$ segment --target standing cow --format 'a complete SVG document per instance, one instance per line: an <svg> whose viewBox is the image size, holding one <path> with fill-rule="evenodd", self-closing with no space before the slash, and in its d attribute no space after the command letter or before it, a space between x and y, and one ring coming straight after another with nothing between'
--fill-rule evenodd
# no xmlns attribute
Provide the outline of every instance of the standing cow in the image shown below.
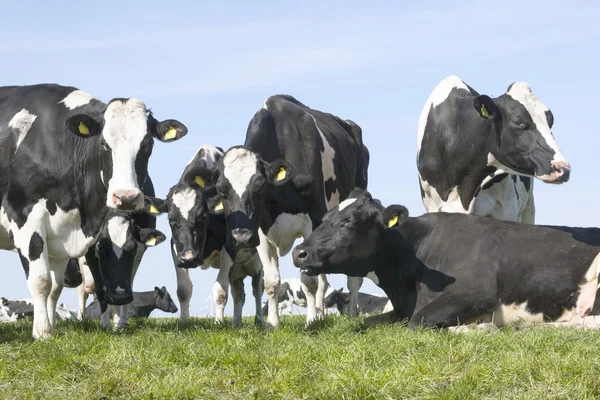
<svg viewBox="0 0 600 400"><path fill-rule="evenodd" d="M236 146L229 149L217 164L214 173L217 190L221 196L227 221L227 233L226 252L234 259L237 250L256 247L264 270L264 284L269 303L267 325L271 327L279 327L278 298L280 280L279 271L279 258L290 251L295 240L300 237L307 238L315 227L319 225L324 214L347 196L355 187L366 188L369 154L362 142L362 130L354 122L309 108L291 96L277 95L269 98L250 121L244 146ZM301 278L308 304L307 323L323 314L326 278L323 274L320 279L302 274ZM357 293L362 279L349 279L348 285L352 293Z"/></svg>
<svg viewBox="0 0 600 400"><path fill-rule="evenodd" d="M561 153L551 131L554 120L552 113L532 92L528 84L521 82L512 83L503 95L492 99L486 95L481 95L456 76L450 76L439 83L427 100L418 122L418 154L417 161L422 199L427 212L439 211L465 213L534 224L535 208L533 194L533 176L549 183L561 183L569 181L570 166Z"/></svg>
<svg viewBox="0 0 600 400"><path fill-rule="evenodd" d="M141 189L147 175L147 166L155 138L167 143L176 140L187 134L187 127L175 120L157 121L142 101L134 98L116 98L106 104L75 88L49 84L0 87L0 248L18 251L27 276L27 281L34 307L33 338L45 337L53 335L54 310L63 285L63 277L69 259L81 257L95 241L108 208L130 211L143 208L144 202ZM132 300L131 288L120 288L124 291L106 292L106 301L116 304L126 304Z"/></svg>

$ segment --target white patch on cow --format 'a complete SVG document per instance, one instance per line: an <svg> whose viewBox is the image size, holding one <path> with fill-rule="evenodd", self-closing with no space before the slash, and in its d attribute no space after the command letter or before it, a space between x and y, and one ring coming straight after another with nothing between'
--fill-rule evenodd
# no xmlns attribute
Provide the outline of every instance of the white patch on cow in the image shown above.
<svg viewBox="0 0 600 400"><path fill-rule="evenodd" d="M296 239L300 237L307 238L312 231L312 222L308 214L293 214L283 213L278 216L273 224L269 229L267 236L269 240L277 248L279 257L286 255L292 248Z"/></svg>
<svg viewBox="0 0 600 400"><path fill-rule="evenodd" d="M338 207L339 207L339 211L341 211L345 208L353 203L358 199L354 198L348 198L340 203Z"/></svg>
<svg viewBox="0 0 600 400"><path fill-rule="evenodd" d="M515 82L507 93L507 95L520 103L526 108L544 139L550 148L552 148L555 152L553 159L553 163L568 163L560 151L558 145L552 135L545 112L549 110L532 92L530 86L524 82Z"/></svg>
<svg viewBox="0 0 600 400"><path fill-rule="evenodd" d="M90 103L94 98L94 97L85 92L79 90L75 90L68 95L62 100L58 103L63 103L70 111L76 108Z"/></svg>
<svg viewBox="0 0 600 400"><path fill-rule="evenodd" d="M448 98L450 92L454 89L462 89L469 90L466 84L457 76L448 76L437 85L428 98L423 109L418 122L418 150L417 154L419 154L423 137L424 137L425 129L429 113L432 107L436 107Z"/></svg>
<svg viewBox="0 0 600 400"><path fill-rule="evenodd" d="M468 210L464 208L456 186L449 193L446 201L443 200L435 188L428 183L427 181L422 179L419 173L420 184L424 194L423 203L425 208L429 213L434 212L467 213L471 213L473 202L470 203Z"/></svg>
<svg viewBox="0 0 600 400"><path fill-rule="evenodd" d="M495 311L493 321L497 326L510 325L518 326L520 325L544 322L544 318L543 313L533 313L528 310L527 301L519 304L514 303L509 305L503 304Z"/></svg>
<svg viewBox="0 0 600 400"><path fill-rule="evenodd" d="M262 107L261 108L268 111L268 108L267 103L268 99L267 98L264 102Z"/></svg>
<svg viewBox="0 0 600 400"><path fill-rule="evenodd" d="M203 159L206 164L206 168L212 170L219 159L222 158L223 154L220 150L213 146L206 144L200 147L194 155L189 161L186 166L189 166L196 157L201 150L204 150L204 155Z"/></svg>
<svg viewBox="0 0 600 400"><path fill-rule="evenodd" d="M184 219L189 220L190 213L196 202L197 195L195 190L191 188L187 188L173 194L172 199L173 203L179 210L181 214Z"/></svg>
<svg viewBox="0 0 600 400"><path fill-rule="evenodd" d="M18 136L16 144L15 152L17 151L19 146L24 139L31 127L37 117L36 115L30 113L27 109L23 108L22 110L15 114L8 124L8 126L18 131Z"/></svg>
<svg viewBox="0 0 600 400"><path fill-rule="evenodd" d="M213 250L209 257L205 258L204 262L201 266L201 269L205 270L209 268L209 267L220 268L220 251L218 250Z"/></svg>
<svg viewBox="0 0 600 400"><path fill-rule="evenodd" d="M135 161L142 142L147 133L147 112L145 104L140 100L133 98L123 101L115 101L109 104L104 114L105 124L102 134L105 140L112 150L113 174L108 184L107 207L117 208L112 195L118 191L126 191L134 195L138 194L138 208L143 207L143 197L137 182L137 175L135 171Z"/></svg>
<svg viewBox="0 0 600 400"><path fill-rule="evenodd" d="M375 272L373 271L371 271L365 276L369 279L376 285L379 285L379 279Z"/></svg>
<svg viewBox="0 0 600 400"><path fill-rule="evenodd" d="M579 288L579 296L577 300L576 310L577 314L580 318L584 318L594 307L598 285L598 274L600 271L600 254L598 254L593 261L587 271L583 279L584 281Z"/></svg>
<svg viewBox="0 0 600 400"><path fill-rule="evenodd" d="M113 250L117 258L120 259L125 245L127 240L127 233L130 226L130 222L125 218L121 216L115 216L110 219L107 226L108 230L109 237L113 244Z"/></svg>
<svg viewBox="0 0 600 400"><path fill-rule="evenodd" d="M337 187L331 195L331 198L327 199L327 192L324 184L330 179L335 181L336 177L335 173L334 164L335 151L332 147L319 127L315 118L311 115L317 130L323 142L324 149L321 153L321 158L323 178L323 186L325 202L328 210L336 206L340 201L340 196Z"/></svg>
<svg viewBox="0 0 600 400"><path fill-rule="evenodd" d="M241 199L247 188L253 175L259 173L258 168L259 159L257 155L251 151L241 148L235 148L228 151L225 155L223 159L224 170L223 175L230 183L234 191L238 196Z"/></svg>

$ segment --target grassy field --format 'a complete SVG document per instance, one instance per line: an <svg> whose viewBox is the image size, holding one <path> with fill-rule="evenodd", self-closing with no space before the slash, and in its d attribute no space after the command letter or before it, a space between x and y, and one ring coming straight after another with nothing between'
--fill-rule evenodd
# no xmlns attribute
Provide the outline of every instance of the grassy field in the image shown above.
<svg viewBox="0 0 600 400"><path fill-rule="evenodd" d="M507 328L495 333L481 332L460 335L443 331L409 330L400 326L364 328L361 319L330 317L310 329L304 329L304 317L283 317L283 329L268 332L255 328L247 320L245 329L233 330L230 324L215 327L209 319L197 319L185 327L173 319L133 320L129 330L119 334L102 331L96 322L59 324L56 338L44 341L30 341L31 323L0 324L0 397L13 399L38 398L201 398L210 399L261 398L310 399L490 398L575 399L600 398L600 332L565 329L542 330L532 328L516 331Z"/></svg>

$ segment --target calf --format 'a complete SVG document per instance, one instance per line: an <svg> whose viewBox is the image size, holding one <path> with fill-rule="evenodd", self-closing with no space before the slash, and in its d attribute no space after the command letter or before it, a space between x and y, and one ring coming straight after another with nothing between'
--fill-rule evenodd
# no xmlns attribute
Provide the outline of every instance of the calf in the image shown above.
<svg viewBox="0 0 600 400"><path fill-rule="evenodd" d="M597 313L599 306L594 307L600 269L600 229L539 226L453 213L430 213L413 219L404 206L395 205L385 208L365 191L357 190L344 202L328 213L323 223L305 242L293 249L294 265L313 275L324 273L340 273L356 276L371 276L373 281L384 290L393 304L392 320L409 320L409 326L448 327L471 322L491 322L498 326L546 321L571 324L586 323L586 316Z"/></svg>
<svg viewBox="0 0 600 400"><path fill-rule="evenodd" d="M301 280L297 278L290 279L281 280L279 291L278 301L279 315L284 309L288 309L289 314L291 315L293 310L293 305L304 308L307 308L307 297L302 287ZM327 299L333 291L333 290L329 285L325 294L325 308L330 308L334 306L327 305ZM268 303L267 301L263 307L263 315L268 313Z"/></svg>
<svg viewBox="0 0 600 400"><path fill-rule="evenodd" d="M362 144L362 130L354 122L309 108L291 96L277 95L269 98L249 123L244 146L236 146L229 149L217 163L214 172L214 181L222 201L227 221L226 250L233 260L240 249L256 248L264 269L264 283L269 302L267 324L270 328L279 326L278 299L280 281L279 272L279 257L289 253L297 237L307 238L311 231L319 225L324 214L347 196L354 187L367 187L368 149ZM303 274L301 280L307 299L307 323L323 314L326 279L324 274L319 279ZM349 279L351 293L357 292L362 280Z"/></svg>
<svg viewBox="0 0 600 400"><path fill-rule="evenodd" d="M391 302L387 297L383 296L373 295L360 292L358 294L358 308L359 314L379 314L393 310L392 309ZM336 307L340 314L344 314L348 312L349 293L343 293L341 289L332 291L325 299L325 307L329 308Z"/></svg>
<svg viewBox="0 0 600 400"><path fill-rule="evenodd" d="M34 309L32 300L28 299L13 301L8 300L3 297L0 300L0 316L5 317L5 322L10 322L26 318L30 318L34 316ZM55 314L55 318L62 320L75 319L75 313L67 308L64 304L61 304L56 306Z"/></svg>
<svg viewBox="0 0 600 400"><path fill-rule="evenodd" d="M162 288L155 287L153 291L139 292L133 292L133 301L124 307L127 307L126 314L130 317L139 317L148 318L153 310L158 309L165 312L174 313L178 311L178 309L164 285ZM85 308L84 319L97 319L107 313L101 313L101 304L95 299L90 305Z"/></svg>
<svg viewBox="0 0 600 400"><path fill-rule="evenodd" d="M26 86L13 86L0 88L0 181L0 248L10 250L16 249L27 275L27 281L34 307L33 338L52 336L57 301L63 286L63 277L69 259L81 257L93 244L100 230L107 208L128 211L142 209L144 204L141 188L147 176L147 167L155 138L165 142L173 142L187 134L187 127L175 120L157 121L142 101L134 98L114 98L107 104L76 88L49 84ZM115 304L125 304L131 301L131 293L122 287L123 292L106 293L107 302Z"/></svg>
<svg viewBox="0 0 600 400"><path fill-rule="evenodd" d="M221 149L206 145L200 148L185 169L178 184L171 188L165 201L158 199L151 199L148 210L156 213L167 212L172 234L172 252L178 283L177 293L180 304L182 321L189 320L189 302L193 292L193 288L188 269L201 265L202 270L211 267L220 269L212 292L216 307L216 322L223 322L230 280L234 307L233 326L238 327L242 322L242 310L245 300L244 286L243 281L247 276L251 276L256 309L255 323L260 324L264 323L260 305L263 291L263 276L262 265L255 249L244 249L233 254L233 266L231 270L231 256L224 248L226 237L226 222L223 213L223 205L214 187L210 185L213 166L224 155ZM220 268L225 264L228 268Z"/></svg>
<svg viewBox="0 0 600 400"><path fill-rule="evenodd" d="M428 212L440 211L465 213L534 224L535 208L533 194L533 176L547 183L562 183L568 181L570 174L570 165L561 153L551 131L554 120L552 112L533 94L529 85L523 82L517 82L510 85L504 94L493 99L486 95L481 95L455 75L441 81L427 100L418 122L418 148L417 163L423 203Z"/></svg>

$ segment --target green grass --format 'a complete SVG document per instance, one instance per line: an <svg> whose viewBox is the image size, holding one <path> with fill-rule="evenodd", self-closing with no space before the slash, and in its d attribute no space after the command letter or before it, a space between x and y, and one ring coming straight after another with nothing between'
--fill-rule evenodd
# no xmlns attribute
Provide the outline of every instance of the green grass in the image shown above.
<svg viewBox="0 0 600 400"><path fill-rule="evenodd" d="M124 333L103 332L96 322L59 324L57 337L43 341L30 341L31 323L0 324L0 398L194 398L217 399L253 398L318 399L482 398L571 399L600 398L600 332L565 329L527 329L516 331L507 328L495 333L455 334L443 331L411 330L398 326L362 327L362 319L331 317L310 329L304 329L304 317L284 317L282 329L270 333L256 328L247 319L245 328L234 331L229 323L215 327L209 319L197 319L185 326L172 319L132 320L132 326Z"/></svg>

